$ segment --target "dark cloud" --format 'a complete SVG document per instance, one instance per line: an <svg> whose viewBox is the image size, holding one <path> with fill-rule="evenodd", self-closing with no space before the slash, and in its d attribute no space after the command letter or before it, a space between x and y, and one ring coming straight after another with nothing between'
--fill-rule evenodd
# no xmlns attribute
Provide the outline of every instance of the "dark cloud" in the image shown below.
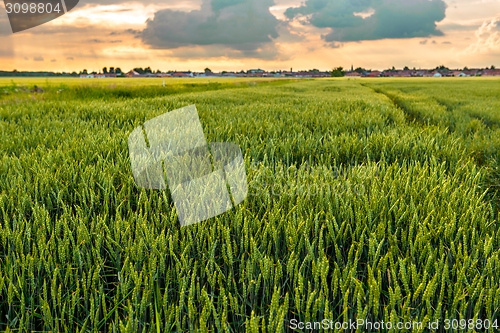
<svg viewBox="0 0 500 333"><path fill-rule="evenodd" d="M145 5L153 4L156 5L160 4L168 6L173 6L177 5L178 6L180 2L186 7L192 7L199 6L200 0L145 0L143 1L135 1ZM129 3L135 0L130 1L126 0L85 0L80 2L78 6L83 6L87 4L104 5L112 5Z"/></svg>
<svg viewBox="0 0 500 333"><path fill-rule="evenodd" d="M244 3L247 0L212 0L211 3L212 9L215 11L219 11L225 8L236 5Z"/></svg>
<svg viewBox="0 0 500 333"><path fill-rule="evenodd" d="M68 57L65 59L70 60L74 60L74 58L72 57Z"/></svg>
<svg viewBox="0 0 500 333"><path fill-rule="evenodd" d="M362 25L364 20L362 17L353 14L369 10L371 5L372 0L361 0L357 1L343 0L338 1L312 0L307 0L303 6L294 8L286 9L285 16L289 18L293 18L297 16L309 16L307 21L314 26L320 28L354 28L357 26Z"/></svg>
<svg viewBox="0 0 500 333"><path fill-rule="evenodd" d="M336 42L332 42L328 44L331 48L339 48L343 47L343 45L345 44Z"/></svg>
<svg viewBox="0 0 500 333"><path fill-rule="evenodd" d="M226 58L235 59L247 58L272 59L278 59L282 61L289 60L290 58L283 55L279 51L273 44L264 44L263 46L257 49L241 50L237 50L227 47L222 47L218 45L195 46L185 47L177 49L172 53L167 56L181 60L186 59L195 59L218 58L222 59Z"/></svg>
<svg viewBox="0 0 500 333"><path fill-rule="evenodd" d="M133 35L135 37L139 38L142 36L142 32L141 30L131 29L129 27L129 29L118 31L113 31L108 34L111 36L129 35Z"/></svg>
<svg viewBox="0 0 500 333"><path fill-rule="evenodd" d="M146 29L142 33L142 39L144 43L154 48L166 48L170 49L188 46L200 46L217 45L234 50L251 57L258 56L260 50L265 49L264 44L272 44L273 39L279 36L278 30L281 23L275 16L270 13L269 8L274 5L274 0L204 0L200 10L185 12L170 10L161 10L157 12L152 20L148 20Z"/></svg>
<svg viewBox="0 0 500 333"><path fill-rule="evenodd" d="M35 56L33 60L36 61L44 61L44 58L41 56Z"/></svg>
<svg viewBox="0 0 500 333"><path fill-rule="evenodd" d="M453 44L449 41L445 41L441 43L444 44L450 45Z"/></svg>
<svg viewBox="0 0 500 333"><path fill-rule="evenodd" d="M126 28L125 33L134 35L135 37L140 38L142 35L142 31L134 29L127 29Z"/></svg>
<svg viewBox="0 0 500 333"><path fill-rule="evenodd" d="M387 38L407 38L437 36L444 34L436 28L436 22L443 20L445 16L446 4L441 0L317 0L307 0L302 6L285 10L285 16L290 19L298 18L307 24L320 28L330 28L331 32L326 35L322 36L326 42L346 42L366 40L375 40ZM368 13L374 13L369 16L362 17L359 13Z"/></svg>
<svg viewBox="0 0 500 333"><path fill-rule="evenodd" d="M418 43L422 45L423 45L427 44L428 40L423 40Z"/></svg>

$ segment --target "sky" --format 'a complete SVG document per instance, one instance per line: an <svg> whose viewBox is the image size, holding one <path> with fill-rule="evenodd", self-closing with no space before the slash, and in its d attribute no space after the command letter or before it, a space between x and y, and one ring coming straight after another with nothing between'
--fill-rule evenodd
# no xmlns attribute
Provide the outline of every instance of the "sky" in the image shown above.
<svg viewBox="0 0 500 333"><path fill-rule="evenodd" d="M150 67L155 70L183 70L202 71L207 67L214 71L236 71L260 68L268 70L311 69L330 70L338 66L384 70L391 67L434 68L442 64L451 68L500 66L500 0L224 0L160 0L154 1L80 0L76 6L66 14L39 26L13 34L4 4L0 1L0 66L1 70L100 71L104 67L119 67L125 71L138 67Z"/></svg>

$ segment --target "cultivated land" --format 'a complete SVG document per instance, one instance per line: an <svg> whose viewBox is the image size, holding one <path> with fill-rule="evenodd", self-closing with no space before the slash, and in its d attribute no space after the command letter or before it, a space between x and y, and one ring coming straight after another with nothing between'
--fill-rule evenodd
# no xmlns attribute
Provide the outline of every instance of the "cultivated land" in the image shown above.
<svg viewBox="0 0 500 333"><path fill-rule="evenodd" d="M161 80L76 80L1 79L0 86L0 330L22 331L85 332L168 332L172 331L289 332L292 320L318 322L327 319L340 322L361 319L389 322L421 321L425 327L411 332L424 332L426 323L438 321L443 332L445 319L500 320L500 239L498 218L500 173L500 101L498 97L499 79L446 79L310 80L298 81L226 80L217 82L169 80L164 88ZM196 104L208 142L235 142L243 149L249 185L249 197L232 211L199 224L180 229L169 193L135 187L128 157L127 136L147 119L190 104ZM44 92L33 92L36 83Z"/></svg>
<svg viewBox="0 0 500 333"><path fill-rule="evenodd" d="M287 80L278 78L107 78L103 79L71 78L44 78L40 77L24 78L15 77L9 78L0 77L0 87L2 87L14 84L21 86L26 85L32 85L47 86L55 88L59 86L65 87L80 86L96 86L110 88L122 87L155 86L162 85L164 80L166 85L186 84L227 83L235 83L256 81L263 82L281 80Z"/></svg>

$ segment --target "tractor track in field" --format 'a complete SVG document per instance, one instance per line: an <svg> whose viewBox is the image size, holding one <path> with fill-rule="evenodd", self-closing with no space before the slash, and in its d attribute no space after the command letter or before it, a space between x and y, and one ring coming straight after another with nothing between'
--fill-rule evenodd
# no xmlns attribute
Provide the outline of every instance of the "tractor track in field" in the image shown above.
<svg viewBox="0 0 500 333"><path fill-rule="evenodd" d="M360 83L360 85L369 89L376 93L384 96L389 99L394 106L398 109L399 109L403 112L408 123L412 123L415 122L422 125L427 125L427 122L424 121L409 108L402 103L401 102L398 98L378 88L374 88L366 84L362 83Z"/></svg>

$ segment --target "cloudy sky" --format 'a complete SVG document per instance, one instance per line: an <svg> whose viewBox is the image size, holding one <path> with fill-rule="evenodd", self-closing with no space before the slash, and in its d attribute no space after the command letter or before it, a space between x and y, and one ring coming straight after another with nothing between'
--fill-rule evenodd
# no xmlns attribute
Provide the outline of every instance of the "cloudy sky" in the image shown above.
<svg viewBox="0 0 500 333"><path fill-rule="evenodd" d="M294 68L294 70L315 68L327 70L337 66L385 69L390 67L433 68L442 64L455 68L470 67L500 66L500 0L223 0L159 0L155 1L82 0L68 13L48 23L13 34L3 2L0 2L0 69L74 71L85 69L98 71L105 66L121 67L124 71L136 67L150 67L163 70L203 70L206 66L215 71L260 68L271 70Z"/></svg>

